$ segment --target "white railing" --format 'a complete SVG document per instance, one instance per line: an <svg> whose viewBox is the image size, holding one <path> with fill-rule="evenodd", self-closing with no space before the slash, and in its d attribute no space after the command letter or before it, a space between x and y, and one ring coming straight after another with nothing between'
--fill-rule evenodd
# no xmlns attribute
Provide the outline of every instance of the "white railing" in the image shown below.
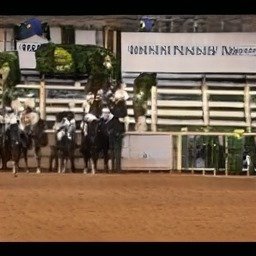
<svg viewBox="0 0 256 256"><path fill-rule="evenodd" d="M149 99L148 103L147 124L151 125L152 115L155 115L156 125L156 131L161 126L167 130L171 130L172 126L227 126L247 128L249 131L256 126L256 86L256 76L252 74L245 75L239 74L157 74L156 107L154 112L150 111L153 103ZM84 98L46 98L45 104L46 110L46 120L50 121L54 121L56 114L61 111L69 110L69 103L72 101L75 107L70 110L74 111L78 119L82 118L82 106ZM77 82L70 79L45 79L45 86L46 90L68 90L84 94L84 86L86 86L86 80ZM128 114L130 118L130 124L134 123L134 115L132 99L133 95L133 84L134 80L140 73L123 73L123 81L127 83L127 88L130 98L127 102L128 108ZM27 84L19 84L15 87L19 88L35 90L40 89L40 81L36 76L35 79L24 79L24 81L31 81ZM22 102L26 98L20 98ZM39 98L35 99L39 104Z"/></svg>

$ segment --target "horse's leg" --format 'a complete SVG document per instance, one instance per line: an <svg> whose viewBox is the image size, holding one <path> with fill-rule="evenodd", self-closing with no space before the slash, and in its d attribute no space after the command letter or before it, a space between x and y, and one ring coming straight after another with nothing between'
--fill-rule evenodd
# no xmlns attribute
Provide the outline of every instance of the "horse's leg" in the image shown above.
<svg viewBox="0 0 256 256"><path fill-rule="evenodd" d="M56 147L57 146L51 146L49 161L49 171L52 172L54 170L58 171L58 151ZM53 166L53 160L54 162L54 169Z"/></svg>
<svg viewBox="0 0 256 256"><path fill-rule="evenodd" d="M75 172L75 160L74 155L71 159L71 172Z"/></svg>
<svg viewBox="0 0 256 256"><path fill-rule="evenodd" d="M17 173L17 169L18 167L16 161L11 161L13 162L12 169L13 174L16 174Z"/></svg>
<svg viewBox="0 0 256 256"><path fill-rule="evenodd" d="M67 168L68 157L62 157L61 166L62 164L62 173L65 173Z"/></svg>
<svg viewBox="0 0 256 256"><path fill-rule="evenodd" d="M122 148L118 145L116 145L115 152L116 166L116 170L117 172L121 172L121 156Z"/></svg>
<svg viewBox="0 0 256 256"><path fill-rule="evenodd" d="M61 155L60 154L59 152L58 154L58 158L57 156L58 160L58 173L61 173L62 164L62 160L63 160Z"/></svg>
<svg viewBox="0 0 256 256"><path fill-rule="evenodd" d="M19 166L18 165L21 153L19 149L19 152L12 152L12 163L13 161L12 170L13 174L16 174L18 171Z"/></svg>
<svg viewBox="0 0 256 256"><path fill-rule="evenodd" d="M29 173L28 165L27 150L28 149L24 148L22 149L25 163L26 172ZM19 163L19 162L20 161L16 162Z"/></svg>
<svg viewBox="0 0 256 256"><path fill-rule="evenodd" d="M97 170L97 161L98 157L97 154L93 154L91 158L90 157L92 171L90 172L93 174L95 174Z"/></svg>
<svg viewBox="0 0 256 256"><path fill-rule="evenodd" d="M114 148L112 149L110 149L111 163L111 171L114 172L115 170L115 159Z"/></svg>
<svg viewBox="0 0 256 256"><path fill-rule="evenodd" d="M49 172L52 172L53 171L52 167L53 159L54 154L53 156L54 153L52 147L50 147L50 151L49 164Z"/></svg>
<svg viewBox="0 0 256 256"><path fill-rule="evenodd" d="M41 149L40 147L36 147L35 145L35 154L37 165L37 169L36 173L41 173Z"/></svg>
<svg viewBox="0 0 256 256"><path fill-rule="evenodd" d="M22 148L21 148L16 144L14 148L12 148L11 153L11 159L13 163L12 168L13 173L16 174L18 172L19 166L19 162L22 152Z"/></svg>
<svg viewBox="0 0 256 256"><path fill-rule="evenodd" d="M116 143L114 151L116 163L116 170L117 172L121 172L121 159L122 145L122 141L118 141L120 140L116 141Z"/></svg>
<svg viewBox="0 0 256 256"><path fill-rule="evenodd" d="M2 168L0 169L4 170L7 170L7 163L10 158L10 152L8 148L5 150L1 149L1 154L2 164Z"/></svg>
<svg viewBox="0 0 256 256"><path fill-rule="evenodd" d="M8 169L7 168L7 164L6 157L3 153L1 157L2 159L2 165L1 169L4 170Z"/></svg>
<svg viewBox="0 0 256 256"><path fill-rule="evenodd" d="M7 170L7 163L6 159L3 158L2 161L2 170Z"/></svg>
<svg viewBox="0 0 256 256"><path fill-rule="evenodd" d="M14 177L17 177L18 167L19 169L18 165L18 161L13 161L13 164L12 171L14 175Z"/></svg>
<svg viewBox="0 0 256 256"><path fill-rule="evenodd" d="M75 157L73 153L72 153L70 157L71 171L72 173L75 172Z"/></svg>
<svg viewBox="0 0 256 256"><path fill-rule="evenodd" d="M91 166L91 173L94 174L95 174L96 171L95 166L95 162L93 158L90 158Z"/></svg>
<svg viewBox="0 0 256 256"><path fill-rule="evenodd" d="M89 160L87 156L85 155L83 156L84 162L84 168L83 173L86 174L87 174L88 170L88 162Z"/></svg>
<svg viewBox="0 0 256 256"><path fill-rule="evenodd" d="M107 172L109 172L108 164L109 158L108 149L109 148L105 147L103 149L104 165L104 170Z"/></svg>
<svg viewBox="0 0 256 256"><path fill-rule="evenodd" d="M55 162L54 169L57 171L59 168L58 153L57 147L56 149L55 147L54 156L53 154L54 162Z"/></svg>

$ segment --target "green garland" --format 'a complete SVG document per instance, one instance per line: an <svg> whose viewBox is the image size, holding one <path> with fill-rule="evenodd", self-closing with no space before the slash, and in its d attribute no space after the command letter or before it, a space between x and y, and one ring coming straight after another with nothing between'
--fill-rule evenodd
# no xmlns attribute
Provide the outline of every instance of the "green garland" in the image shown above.
<svg viewBox="0 0 256 256"><path fill-rule="evenodd" d="M51 43L47 43L49 44L43 44L37 49L35 53L36 59L36 69L42 73L45 74L53 74L55 70L54 53L55 48L55 44Z"/></svg>
<svg viewBox="0 0 256 256"><path fill-rule="evenodd" d="M20 73L19 62L17 52L10 52L6 51L4 52L0 52L0 68L2 68L4 64L8 64L10 71L5 85L7 88L11 88L13 87L20 82L21 75Z"/></svg>
<svg viewBox="0 0 256 256"><path fill-rule="evenodd" d="M11 101L17 97L17 91L15 88L16 84L20 83L21 76L20 72L18 56L17 52L13 51L7 51L3 52L0 52L0 69L8 68L9 69L9 73L5 82L1 90L1 99L4 105L9 105Z"/></svg>
<svg viewBox="0 0 256 256"><path fill-rule="evenodd" d="M77 76L86 74L90 76L91 75L97 77L100 75L106 77L110 77L117 80L117 77L120 73L120 68L119 64L114 55L111 51L102 47L94 45L67 45L48 43L49 44L44 44L39 47L36 52L36 69L40 72L46 74L64 74Z"/></svg>
<svg viewBox="0 0 256 256"><path fill-rule="evenodd" d="M156 73L141 73L134 81L134 92L133 103L135 119L137 120L138 117L146 114L147 108L147 102L148 100L151 96L151 87L156 84Z"/></svg>

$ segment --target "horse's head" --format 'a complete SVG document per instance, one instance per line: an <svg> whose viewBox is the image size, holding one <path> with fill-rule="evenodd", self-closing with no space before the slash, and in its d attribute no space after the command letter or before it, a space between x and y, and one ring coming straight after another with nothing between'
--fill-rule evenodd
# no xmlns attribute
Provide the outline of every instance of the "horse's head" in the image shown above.
<svg viewBox="0 0 256 256"><path fill-rule="evenodd" d="M45 131L47 129L46 122L44 119L39 118L38 122L32 126L32 138L34 139L35 143L35 145L39 147L42 146L46 146L48 143L48 137Z"/></svg>

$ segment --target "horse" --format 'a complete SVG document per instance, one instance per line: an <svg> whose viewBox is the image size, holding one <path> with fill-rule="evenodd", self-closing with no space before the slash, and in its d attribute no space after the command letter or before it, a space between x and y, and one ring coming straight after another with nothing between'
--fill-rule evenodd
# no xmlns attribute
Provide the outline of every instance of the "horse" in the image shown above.
<svg viewBox="0 0 256 256"><path fill-rule="evenodd" d="M110 170L112 171L121 172L121 156L123 140L124 132L125 132L124 123L120 121L118 117L112 116L111 120L105 120L102 118L98 119L88 122L88 121L83 123L83 126L86 126L87 132L83 131L86 129L82 128L82 132L82 139L80 151L82 153L84 160L84 173L87 173L89 160L91 160L92 174L94 174L97 170L97 162L99 157L102 152L103 154L104 168L109 174ZM111 158L111 168L109 171L108 162Z"/></svg>
<svg viewBox="0 0 256 256"><path fill-rule="evenodd" d="M7 169L7 165L8 161L13 160L14 162L13 169L14 174L17 172L19 160L22 154L23 154L25 161L26 166L26 170L28 171L27 160L27 151L28 141L26 136L22 136L24 135L22 131L19 127L18 122L19 118L11 106L4 106L0 111L0 147L0 151L2 162L2 169Z"/></svg>
<svg viewBox="0 0 256 256"><path fill-rule="evenodd" d="M102 88L95 92L89 92L86 97L87 99L84 106L84 119L81 123L81 141L80 152L82 153L84 160L84 173L87 173L90 161L93 175L97 170L97 163L101 153L103 153L104 163L104 169L108 171L108 166L109 154L108 150L109 146L108 140L108 136L105 136L104 129L100 126L102 126L102 118L101 120L102 111L108 102L108 93L110 89L110 83L106 88Z"/></svg>
<svg viewBox="0 0 256 256"><path fill-rule="evenodd" d="M34 153L34 157L36 158L36 173L41 173L41 148L47 146L48 142L48 137L46 132L44 131L47 129L46 122L44 119L40 118L40 114L32 110L26 111L28 110L26 110L21 113L20 118L20 126L28 140L28 147L29 149L33 149Z"/></svg>
<svg viewBox="0 0 256 256"><path fill-rule="evenodd" d="M125 132L124 123L120 122L119 118L115 116L108 122L107 126L107 130L109 138L109 147L111 162L111 171L114 172L121 172L121 157L123 140L124 132Z"/></svg>
<svg viewBox="0 0 256 256"><path fill-rule="evenodd" d="M7 137L6 134L5 127L5 123L0 122L0 152L2 164L1 168L2 170L6 170L7 168L7 163L11 158L11 154L10 147L8 145L9 142Z"/></svg>
<svg viewBox="0 0 256 256"><path fill-rule="evenodd" d="M80 151L83 157L84 161L84 173L87 173L89 169L89 163L90 161L93 175L97 170L97 165L98 159L103 148L104 161L104 166L107 170L107 163L108 159L107 152L109 150L104 150L105 149L104 145L106 144L103 136L99 131L100 119L104 105L104 90L101 89L95 92L89 92L87 95L86 100L84 104L84 119L81 123L80 127L81 131L81 140Z"/></svg>
<svg viewBox="0 0 256 256"><path fill-rule="evenodd" d="M66 172L67 165L67 161L70 160L71 166L71 171L74 172L75 170L75 151L76 147L75 136L75 128L76 128L75 124L74 113L70 111L65 111L57 114L55 123L53 128L56 130L56 145L51 147L50 166L49 168L52 172L52 163L55 158L55 165L58 169L58 173Z"/></svg>
<svg viewBox="0 0 256 256"><path fill-rule="evenodd" d="M106 129L109 137L109 148L111 160L111 171L121 172L121 158L123 139L125 131L128 129L128 124L127 119L128 112L127 108L126 101L129 97L129 96L125 90L125 84L119 83L113 92L113 95L109 99L109 107L110 111L113 116L109 121L104 129Z"/></svg>
<svg viewBox="0 0 256 256"><path fill-rule="evenodd" d="M125 130L125 126L121 119L124 119L127 115L127 110L126 101L128 97L123 87L120 83L119 86L102 94L98 93L92 101L90 96L90 106L88 109L89 117L95 117L93 121L89 122L88 114L84 115L86 120L81 123L82 135L81 152L84 158L84 173L87 173L89 159L92 158L92 174L97 170L97 161L101 152L103 152L104 164L104 169L109 173L108 161L111 157L112 166L111 164L111 171L121 171L121 161L122 141Z"/></svg>
<svg viewBox="0 0 256 256"><path fill-rule="evenodd" d="M91 163L91 170L92 174L95 174L97 170L97 163L99 156L99 152L100 154L102 140L101 139L98 132L99 130L99 119L92 114L88 114L86 115L85 115L84 119L81 124L81 141L80 152L82 153L84 161L84 173L87 173L89 169L89 160Z"/></svg>
<svg viewBox="0 0 256 256"><path fill-rule="evenodd" d="M48 137L46 132L45 131L47 128L46 123L44 119L39 118L38 122L35 123L32 127L31 137L33 145L35 155L36 159L37 167L37 173L41 173L41 156L42 158L41 152L41 148L47 146L48 144Z"/></svg>
<svg viewBox="0 0 256 256"><path fill-rule="evenodd" d="M16 174L19 167L19 163L22 153L25 161L25 164L26 172L29 172L28 168L27 151L27 145L28 141L23 142L21 136L21 131L18 125L18 123L11 123L9 127L6 131L6 135L8 139L8 143L6 145L11 154L11 159L13 162L13 173Z"/></svg>

